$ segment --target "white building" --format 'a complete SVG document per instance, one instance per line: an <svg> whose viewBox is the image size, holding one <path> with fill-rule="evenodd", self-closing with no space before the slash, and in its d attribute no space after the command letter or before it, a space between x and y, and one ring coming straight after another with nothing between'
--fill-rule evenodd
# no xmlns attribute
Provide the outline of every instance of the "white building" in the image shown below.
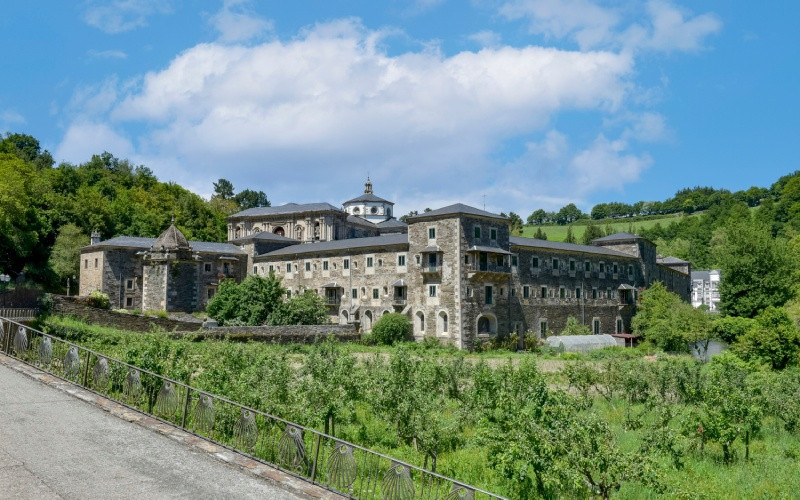
<svg viewBox="0 0 800 500"><path fill-rule="evenodd" d="M720 297L719 288L721 280L720 275L720 270L707 270L703 271L691 271L692 285L692 305L696 308L703 305L707 306L709 312L718 312L719 308Z"/></svg>

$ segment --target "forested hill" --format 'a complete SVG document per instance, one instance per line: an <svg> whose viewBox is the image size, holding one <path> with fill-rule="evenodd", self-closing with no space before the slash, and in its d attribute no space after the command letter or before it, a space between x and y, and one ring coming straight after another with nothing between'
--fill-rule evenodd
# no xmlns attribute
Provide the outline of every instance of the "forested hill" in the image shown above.
<svg viewBox="0 0 800 500"><path fill-rule="evenodd" d="M174 183L160 182L147 167L133 165L108 153L94 156L85 163L78 165L63 163L56 167L49 152L41 150L40 144L34 137L20 134L8 134L0 140L0 272L10 274L14 278L23 270L28 279L52 287L62 286L66 277L77 273L77 257L72 267L69 263L77 248L88 244L91 232L98 229L103 240L118 235L156 237L165 229L174 215L176 224L190 240L225 241L227 236L225 216L245 208L270 205L264 193L247 190L235 194L232 184L223 178L213 184L215 195L206 200ZM55 244L60 234L60 245Z"/></svg>
<svg viewBox="0 0 800 500"><path fill-rule="evenodd" d="M527 218L527 225L523 224L522 218L511 211L512 231L527 236L588 244L591 240L617 231L627 231L642 235L656 243L660 254L674 256L690 261L696 269L719 267L713 247L720 244L719 231L724 226L743 221L765 228L773 238L791 239L800 233L800 170L780 178L768 188L754 187L736 192L708 187L684 188L667 200L650 202L641 201L634 204L614 202L595 205L589 213L583 213L572 203L555 212L547 212L541 209L534 210Z"/></svg>

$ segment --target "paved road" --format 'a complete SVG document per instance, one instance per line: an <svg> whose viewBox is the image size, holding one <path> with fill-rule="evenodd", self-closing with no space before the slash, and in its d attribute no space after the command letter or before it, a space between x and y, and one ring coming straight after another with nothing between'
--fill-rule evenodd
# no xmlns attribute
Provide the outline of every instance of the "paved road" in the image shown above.
<svg viewBox="0 0 800 500"><path fill-rule="evenodd" d="M152 431L109 414L101 409L41 383L0 364L0 498L29 499L138 498L184 498L188 499L229 498L293 499L300 497L271 485L262 479Z"/></svg>

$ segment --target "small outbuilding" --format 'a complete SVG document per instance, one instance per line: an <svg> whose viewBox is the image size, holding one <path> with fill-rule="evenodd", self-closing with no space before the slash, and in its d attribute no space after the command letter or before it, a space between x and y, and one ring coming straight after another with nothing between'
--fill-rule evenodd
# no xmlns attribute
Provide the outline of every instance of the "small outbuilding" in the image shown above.
<svg viewBox="0 0 800 500"><path fill-rule="evenodd" d="M549 347L561 350L564 352L583 352L610 347L618 346L617 342L611 335L605 334L600 335L585 335L563 336L551 336L546 339L546 343Z"/></svg>

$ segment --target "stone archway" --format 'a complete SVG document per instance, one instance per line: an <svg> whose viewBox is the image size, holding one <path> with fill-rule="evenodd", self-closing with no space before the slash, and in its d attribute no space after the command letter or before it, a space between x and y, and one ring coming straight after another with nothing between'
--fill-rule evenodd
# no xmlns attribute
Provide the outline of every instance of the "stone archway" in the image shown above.
<svg viewBox="0 0 800 500"><path fill-rule="evenodd" d="M273 231L274 234L282 236L285 236L285 231L283 227L281 226L277 226Z"/></svg>

